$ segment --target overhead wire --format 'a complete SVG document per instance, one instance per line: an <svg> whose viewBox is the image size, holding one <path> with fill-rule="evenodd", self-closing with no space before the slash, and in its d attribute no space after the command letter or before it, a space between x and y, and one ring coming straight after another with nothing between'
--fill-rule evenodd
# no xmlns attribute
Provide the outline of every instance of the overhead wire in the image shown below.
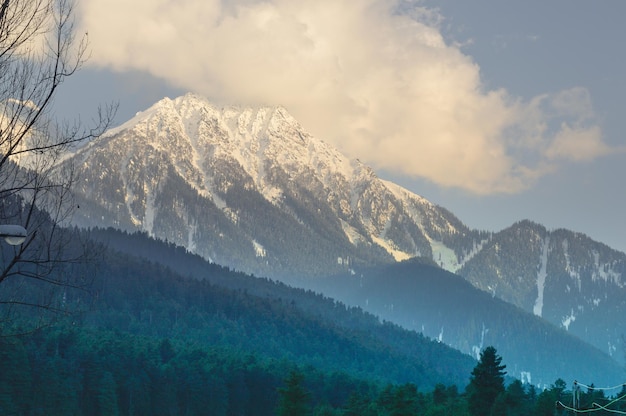
<svg viewBox="0 0 626 416"><path fill-rule="evenodd" d="M626 411L623 411L614 409L610 409L607 407L614 403L615 401L609 403L603 406L597 403L593 402L591 406L598 406L593 408L587 409L577 409L573 407L566 405L560 401L557 401L556 404L566 410L579 414L588 413L592 413L600 411L610 412L613 413L626 415ZM621 400L624 396L619 399Z"/></svg>
<svg viewBox="0 0 626 416"><path fill-rule="evenodd" d="M578 409L577 406L579 404L578 399L578 395L580 391L580 387L586 388L590 391L597 390L612 390L626 386L626 382L612 387L598 387L586 385L577 381L574 381L573 398L573 405L569 406L560 401L555 402L555 406L560 406L564 409L578 414L589 413L593 413L599 411L603 411L611 413L626 415L626 411L611 409L608 407L626 398L626 393L623 394L603 405L596 402L591 403L592 408L586 409Z"/></svg>
<svg viewBox="0 0 626 416"><path fill-rule="evenodd" d="M601 387L589 386L575 380L574 384L577 384L582 387L593 390L613 390L622 387L626 386L626 382L615 386L609 387Z"/></svg>

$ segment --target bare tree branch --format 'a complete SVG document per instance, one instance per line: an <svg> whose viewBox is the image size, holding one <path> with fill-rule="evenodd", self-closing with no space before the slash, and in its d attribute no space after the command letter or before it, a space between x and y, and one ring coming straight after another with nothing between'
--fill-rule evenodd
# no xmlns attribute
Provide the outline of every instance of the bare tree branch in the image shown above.
<svg viewBox="0 0 626 416"><path fill-rule="evenodd" d="M9 246L0 241L0 312L11 318L19 307L41 309L54 314L70 309L66 303L57 304L60 292L65 298L70 290L84 290L88 285L88 277L71 269L71 265L84 263L91 254L81 241L75 241L77 232L65 227L76 207L70 190L77 179L71 166L65 166L61 172L59 164L65 154L78 144L99 136L109 125L117 108L111 106L98 110L95 125L87 128L78 123L57 122L51 115L55 95L64 80L81 68L87 55L88 43L86 36L76 40L74 22L74 5L72 0L0 0L0 224L17 224L27 229L29 234L25 242L19 246ZM7 320L0 321L0 335L6 334ZM42 296L39 300L28 292L33 290ZM40 325L46 320L34 320Z"/></svg>

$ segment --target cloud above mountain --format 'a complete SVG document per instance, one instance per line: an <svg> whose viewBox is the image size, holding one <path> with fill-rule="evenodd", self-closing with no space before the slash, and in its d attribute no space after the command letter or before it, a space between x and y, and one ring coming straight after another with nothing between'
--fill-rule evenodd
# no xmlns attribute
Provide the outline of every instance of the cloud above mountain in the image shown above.
<svg viewBox="0 0 626 416"><path fill-rule="evenodd" d="M89 64L121 71L144 70L178 87L184 88L226 104L284 105L311 133L377 168L427 179L441 186L462 188L480 194L521 191L563 164L592 160L613 151L605 143L587 90L579 87L526 100L512 96L504 89L488 90L482 85L479 65L458 46L446 42L439 27L443 18L436 11L422 7L419 2L360 0L235 0L231 1L209 0L82 0L78 6L80 28L88 31L92 52Z"/></svg>

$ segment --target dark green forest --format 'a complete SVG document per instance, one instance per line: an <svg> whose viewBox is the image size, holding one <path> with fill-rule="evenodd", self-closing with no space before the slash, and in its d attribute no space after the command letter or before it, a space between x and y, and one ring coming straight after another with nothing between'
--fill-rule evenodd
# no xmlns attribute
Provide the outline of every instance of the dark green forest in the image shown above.
<svg viewBox="0 0 626 416"><path fill-rule="evenodd" d="M323 372L311 366L297 365L288 360L262 359L256 355L219 347L202 346L192 342L138 336L112 331L61 326L53 330L43 331L29 337L0 340L0 412L4 415L334 415L374 416L387 415L538 415L570 414L573 396L561 379L542 392L517 380L501 388L492 400L473 408L468 405L479 393L469 385L466 391L439 383L431 390L422 391L413 383L385 383L378 380L366 380L352 376L349 372ZM602 391L589 389L578 396L578 409L596 409L598 414L610 414L599 409L596 404L611 405L611 414L626 409L621 399L626 393L623 389L615 398L605 396Z"/></svg>
<svg viewBox="0 0 626 416"><path fill-rule="evenodd" d="M96 254L89 265L61 267L57 273L82 273L89 282L88 288L60 288L49 305L68 312L34 330L33 326L42 316L40 311L13 313L3 310L0 343L0 415L422 415L470 415L470 401L483 390L472 380L478 364L474 359L433 340L313 292L237 272L203 261L170 244L154 241L141 234L129 235L111 230L93 230L89 236L81 232L81 241L91 240ZM560 410L555 402L572 403L572 397L561 380L542 392L515 380L503 378L501 389L482 407L496 410L494 414L552 414ZM15 286L34 299L45 295L39 281ZM583 396L579 403L589 406L600 397ZM10 280L2 289L11 289Z"/></svg>

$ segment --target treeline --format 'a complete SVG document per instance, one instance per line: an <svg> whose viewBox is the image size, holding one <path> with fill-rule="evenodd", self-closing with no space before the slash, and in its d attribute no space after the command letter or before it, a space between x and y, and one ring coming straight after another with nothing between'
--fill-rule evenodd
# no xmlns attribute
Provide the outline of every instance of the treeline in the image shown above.
<svg viewBox="0 0 626 416"><path fill-rule="evenodd" d="M87 416L134 415L166 416L173 415L251 415L260 416L277 414L293 389L302 389L304 400L297 406L305 412L293 414L336 415L414 415L426 409L463 408L464 400L456 386L437 385L433 393L420 393L414 383L383 384L378 381L364 381L344 372L322 372L310 366L297 366L287 360L261 359L255 355L231 349L203 347L195 343L138 336L103 330L93 330L65 326L24 338L0 339L0 414L5 415Z"/></svg>
<svg viewBox="0 0 626 416"><path fill-rule="evenodd" d="M315 293L239 273L200 261L198 257L137 235L133 247L145 245L163 260L157 263L99 246L97 261L85 268L63 267L57 272L80 273L90 280L89 291L63 288L50 301L50 306L77 312L52 325L23 336L0 337L0 415L40 415L270 415L283 412L292 387L302 400L298 407L307 415L402 415L425 414L466 414L467 398L465 391L475 360L432 340ZM0 324L1 334L16 334L38 322L39 314L5 315L11 319ZM37 285L22 285L19 290L35 299L44 294ZM540 396L529 390L522 394L527 405L536 407Z"/></svg>
<svg viewBox="0 0 626 416"><path fill-rule="evenodd" d="M99 246L94 263L81 267L68 266L57 269L58 273L81 273L89 282L88 290L64 288L54 293L48 304L52 308L76 312L54 325L24 336L5 336L32 330L39 322L41 310L12 314L10 308L0 308L7 319L1 322L0 414L7 415L192 414L253 414L273 414L276 405L277 389L293 367L302 368L317 401L338 409L354 391L369 398L374 384L412 383L428 390L440 381L463 386L473 363L471 358L418 334L378 320L357 308L351 308L315 293L231 271L223 267L209 264L163 243L146 246L161 258L176 259L167 266ZM32 303L47 294L42 286L15 279L17 289ZM137 247L151 240L140 237L132 242ZM182 275L173 270L177 265L181 265ZM251 409L266 408L266 413ZM45 326L55 323L46 319Z"/></svg>
<svg viewBox="0 0 626 416"><path fill-rule="evenodd" d="M480 352L480 360L472 371L470 381L463 394L459 394L456 386L447 387L442 384L437 384L432 392L423 394L411 383L400 385L389 385L377 391L376 396L365 397L356 392L352 394L345 405L340 408L323 407L306 408L310 395L303 386L304 375L293 371L285 382L286 386L279 389L280 397L278 407L278 416L311 415L345 416L349 415L360 416L419 415L434 416L451 414L465 416L519 416L532 414L542 416L574 414L591 412L603 415L618 413L623 414L626 409L626 383L611 389L621 388L621 392L609 398L603 393L606 389L583 385L575 381L572 386L572 391L567 391L565 382L561 379L539 393L533 385L525 385L516 378L505 387L506 366L501 364L502 360L494 347L490 346Z"/></svg>
<svg viewBox="0 0 626 416"><path fill-rule="evenodd" d="M422 415L429 416L489 414L513 416L566 414L573 401L573 394L560 379L543 392L515 380L502 390L488 408L470 411L473 389L460 390L456 385L437 384L434 389L422 391L413 383L384 383L378 380L364 380L345 372L324 372L310 366L298 365L285 359L269 359L228 348L201 346L194 342L146 337L105 330L98 330L65 325L29 336L0 339L0 415L49 416L107 416L234 415L387 416ZM626 406L621 401L607 397L599 390L587 389L577 395L577 408L582 410L610 404L608 411L626 411Z"/></svg>
<svg viewBox="0 0 626 416"><path fill-rule="evenodd" d="M0 415L83 415L87 416L134 415L274 415L278 399L278 389L295 365L287 360L260 359L255 355L231 349L201 346L196 343L145 337L104 330L96 330L66 326L24 338L0 339ZM358 380L344 373L323 373L306 366L307 390L311 392L312 402L334 407L343 405L351 394L369 396L376 388L374 384Z"/></svg>

